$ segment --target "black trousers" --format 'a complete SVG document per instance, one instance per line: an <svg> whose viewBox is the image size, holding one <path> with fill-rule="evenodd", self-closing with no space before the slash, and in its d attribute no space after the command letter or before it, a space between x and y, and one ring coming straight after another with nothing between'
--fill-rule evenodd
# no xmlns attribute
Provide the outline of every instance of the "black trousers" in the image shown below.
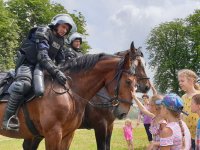
<svg viewBox="0 0 200 150"><path fill-rule="evenodd" d="M192 150L195 150L195 139L191 139Z"/></svg>
<svg viewBox="0 0 200 150"><path fill-rule="evenodd" d="M144 125L149 142L150 141L152 141L152 135L149 130L150 126L150 124L144 124Z"/></svg>

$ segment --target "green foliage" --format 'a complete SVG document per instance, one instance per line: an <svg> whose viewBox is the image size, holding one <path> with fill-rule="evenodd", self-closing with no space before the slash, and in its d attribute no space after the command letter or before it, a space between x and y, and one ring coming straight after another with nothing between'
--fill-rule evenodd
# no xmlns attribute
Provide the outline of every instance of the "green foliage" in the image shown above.
<svg viewBox="0 0 200 150"><path fill-rule="evenodd" d="M18 32L20 31L17 25L16 24L16 20L12 18L12 14L8 11L6 10L4 5L3 0L0 0L0 13L1 11L0 20L0 71L9 70L7 69L12 68L14 67L13 58L16 52L16 51L13 50L14 48L15 50L18 45L18 37L19 39Z"/></svg>
<svg viewBox="0 0 200 150"><path fill-rule="evenodd" d="M45 25L49 24L52 17L59 13L67 13L67 12L62 5L58 4L52 4L51 5L50 0L11 0L7 2L7 9L12 13L16 15L14 16L17 20L17 24L20 28L22 32L20 34L20 40L21 40L26 37L27 34L30 29L31 28L38 25Z"/></svg>
<svg viewBox="0 0 200 150"><path fill-rule="evenodd" d="M0 0L0 9L1 13L0 20L0 36L1 34L0 41L0 70L6 70L10 68L14 68L13 58L14 58L16 52L20 46L20 44L27 35L30 29L33 27L40 25L48 25L53 17L58 14L64 13L68 13L69 14L68 12L61 4L52 2L49 0L9 0L4 3L3 0ZM80 13L82 12L77 12L74 14L70 14L74 20L77 25L78 29L78 33L79 32L85 36L87 36L88 35L85 28L86 24L86 22L84 16ZM82 46L83 46L83 51L85 54L90 47L87 42L88 41L85 41Z"/></svg>
<svg viewBox="0 0 200 150"><path fill-rule="evenodd" d="M85 28L86 28L86 23L85 18L82 14L81 12L74 11L77 13L73 14L70 14L75 22L76 22L77 26L77 30L78 28L77 32L83 34L81 35L86 36L88 35ZM84 54L88 52L88 51L91 47L89 45L87 41L83 41L82 46L81 44L81 49Z"/></svg>
<svg viewBox="0 0 200 150"><path fill-rule="evenodd" d="M7 2L7 9L13 13L14 14L16 14L17 22L17 23L20 28L22 32L20 34L20 41L21 41L27 36L28 32L32 27L40 25L45 25L49 24L51 20L55 15L65 13L69 14L73 19L75 22L77 26L78 30L78 32L84 35L87 35L86 28L85 30L86 23L85 19L81 12L77 12L76 14L70 14L68 12L61 4L57 3L53 3L52 4L50 0L11 0ZM86 41L83 46L83 51L86 52L90 47Z"/></svg>
<svg viewBox="0 0 200 150"><path fill-rule="evenodd" d="M200 75L200 10L196 10L193 14L186 18L186 21L188 29L188 35L189 33L188 37L190 41L190 47L191 53L190 51L191 56L191 60L189 61L191 61L190 66L187 66L190 68L194 70Z"/></svg>
<svg viewBox="0 0 200 150"><path fill-rule="evenodd" d="M149 64L151 68L155 70L155 75L154 79L157 86L161 93L165 93L171 91L178 93L180 93L178 82L177 75L178 70L186 68L191 69L199 73L200 69L200 52L199 50L200 46L199 42L200 34L200 18L199 20L200 14L198 9L193 15L190 15L187 19L183 20L178 19L170 22L163 23L156 27L151 31L147 40L147 49L150 55L149 57L150 61Z"/></svg>

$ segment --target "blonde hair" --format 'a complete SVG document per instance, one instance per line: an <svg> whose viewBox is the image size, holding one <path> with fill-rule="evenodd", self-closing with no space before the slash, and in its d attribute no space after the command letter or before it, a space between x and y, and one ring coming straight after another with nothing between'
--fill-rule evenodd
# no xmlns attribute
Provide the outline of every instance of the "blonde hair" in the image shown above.
<svg viewBox="0 0 200 150"><path fill-rule="evenodd" d="M156 106L156 110L160 110L161 106L156 104L157 99L158 100L162 100L163 98L163 96L158 94L154 95L150 98L150 101L154 103Z"/></svg>
<svg viewBox="0 0 200 150"><path fill-rule="evenodd" d="M125 120L125 126L128 122L129 123L132 125L132 122L129 118Z"/></svg>
<svg viewBox="0 0 200 150"><path fill-rule="evenodd" d="M200 90L200 86L197 82L198 77L196 73L194 71L187 69L183 69L178 71L178 76L184 76L188 79L192 79L194 83L194 87L196 90Z"/></svg>

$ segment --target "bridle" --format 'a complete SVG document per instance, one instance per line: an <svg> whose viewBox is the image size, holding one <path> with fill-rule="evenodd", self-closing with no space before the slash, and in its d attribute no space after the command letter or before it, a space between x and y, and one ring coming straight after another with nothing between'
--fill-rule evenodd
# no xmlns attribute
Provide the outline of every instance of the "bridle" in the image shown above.
<svg viewBox="0 0 200 150"><path fill-rule="evenodd" d="M98 93L96 95L103 98L107 100L109 102L103 103L104 102L99 103L95 103L91 101L87 102L91 105L95 107L105 108L112 107L116 107L118 106L120 102L126 103L130 105L134 104L133 103L125 99L119 98L120 81L123 71L125 73L131 74L130 73L130 72L126 70L121 70L117 72L117 73L111 81L112 82L110 82L104 86L106 87L116 79L117 83L117 85L115 89L114 90L114 95L113 97L109 97L102 94Z"/></svg>
<svg viewBox="0 0 200 150"><path fill-rule="evenodd" d="M136 73L136 66L132 64L131 68L128 70L126 70L122 68L124 64L125 60L125 57L122 57L118 64L117 72L111 81L106 84L105 87L106 87L110 84L115 80L116 80L117 84L115 89L114 87L114 95L113 97L109 97L99 93L96 94L97 96L102 97L102 98L107 100L108 101L104 103L104 102L97 103L90 101L86 100L88 99L83 98L80 96L75 92L71 89L70 88L71 93L70 91L69 93L69 89L65 87L65 91L61 92L58 92L54 90L53 86L52 84L52 89L55 93L60 95L65 93L67 92L72 96L71 94L73 93L73 95L78 97L83 100L88 101L89 104L95 107L106 108L113 107L117 107L121 101L121 103L123 103L130 104L128 105L133 105L133 101L132 103L130 100L119 98L119 94L120 84L121 78L123 73L126 73L130 75L134 75L137 79L137 80L150 79L147 77L138 77L138 75ZM142 56L137 53L136 52L137 56ZM137 57L133 57L135 58L131 60L135 60L136 58Z"/></svg>
<svg viewBox="0 0 200 150"><path fill-rule="evenodd" d="M121 101L121 103L125 103L128 104L132 106L133 104L134 103L129 100L120 98L119 97L120 81L123 73L127 73L127 74L136 76L138 81L139 80L150 79L147 77L137 77L136 70L136 66L134 65L130 67L132 68L128 70L122 69L124 62L125 57L123 57L120 61L118 65L117 73L116 74L112 80L104 86L106 87L110 84L115 80L116 80L117 84L115 89L114 90L114 95L113 97L109 97L104 95L100 93L97 93L96 95L103 98L104 99L108 100L107 101L106 103L101 102L99 103L95 103L91 101L87 102L91 105L95 107L106 108L113 107L117 107ZM137 59L136 58L135 56L133 60ZM139 56L141 56L140 54Z"/></svg>

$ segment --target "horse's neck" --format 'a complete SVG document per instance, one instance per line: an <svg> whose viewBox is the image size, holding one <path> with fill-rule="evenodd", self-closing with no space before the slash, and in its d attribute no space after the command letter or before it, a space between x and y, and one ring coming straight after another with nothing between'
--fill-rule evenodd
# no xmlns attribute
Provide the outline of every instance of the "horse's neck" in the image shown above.
<svg viewBox="0 0 200 150"><path fill-rule="evenodd" d="M71 74L71 75L73 82L72 89L82 97L87 99L91 99L105 84L106 79L109 74L111 74L114 76L117 65L119 61L119 58L115 58L117 59L107 60L103 60L95 65L95 67L88 71L77 73L75 73Z"/></svg>
<svg viewBox="0 0 200 150"><path fill-rule="evenodd" d="M72 80L73 81L72 86L72 90L78 94L80 96L86 99L89 99L93 97L100 89L100 88L104 86L103 81L104 83L104 75L98 74L98 77L92 76L91 75L87 73L88 74L83 74L73 75Z"/></svg>

